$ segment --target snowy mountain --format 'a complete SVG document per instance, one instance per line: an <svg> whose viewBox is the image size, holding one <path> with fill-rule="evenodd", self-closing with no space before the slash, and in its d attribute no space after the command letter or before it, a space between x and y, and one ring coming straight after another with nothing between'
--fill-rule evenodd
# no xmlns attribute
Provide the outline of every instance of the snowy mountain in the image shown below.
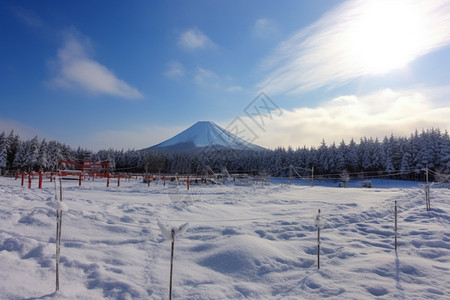
<svg viewBox="0 0 450 300"><path fill-rule="evenodd" d="M205 151L228 150L248 150L259 151L264 150L264 148L247 142L214 123L209 121L199 121L187 129L171 138L161 143L145 149L143 150L157 150L169 152L198 152Z"/></svg>

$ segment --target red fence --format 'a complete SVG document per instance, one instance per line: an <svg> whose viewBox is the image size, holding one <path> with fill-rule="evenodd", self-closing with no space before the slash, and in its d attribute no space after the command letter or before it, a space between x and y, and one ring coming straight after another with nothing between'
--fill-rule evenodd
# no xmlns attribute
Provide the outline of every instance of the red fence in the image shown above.
<svg viewBox="0 0 450 300"><path fill-rule="evenodd" d="M90 172L83 172L79 170L61 170L57 172L31 172L27 173L18 171L14 174L17 181L21 177L21 185L25 186L25 179L28 183L28 188L32 188L32 182L38 180L38 188L42 188L44 179L48 179L52 183L56 176L60 177L64 179L78 180L79 186L82 186L82 181L87 180L95 181L95 179L106 179L107 187L109 187L111 179L117 179L117 186L120 186L121 179L128 180L141 180L150 186L151 182L159 180L163 181L163 185L166 185L166 181L175 182L185 184L188 190L190 189L190 185L193 184L206 183L206 181L212 179L206 179L205 176L191 175L158 175L119 173L113 174L101 172L102 173Z"/></svg>

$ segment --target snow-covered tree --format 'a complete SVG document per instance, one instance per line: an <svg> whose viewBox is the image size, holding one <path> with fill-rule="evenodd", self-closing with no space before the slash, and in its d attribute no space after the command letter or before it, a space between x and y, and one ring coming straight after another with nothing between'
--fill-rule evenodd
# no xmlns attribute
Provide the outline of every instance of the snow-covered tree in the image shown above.
<svg viewBox="0 0 450 300"><path fill-rule="evenodd" d="M2 174L5 172L7 163L7 141L6 137L5 132L2 132L0 135L0 174Z"/></svg>
<svg viewBox="0 0 450 300"><path fill-rule="evenodd" d="M39 147L37 163L39 171L40 170L47 171L49 168L48 163L49 165L48 158L48 147L47 142L43 139Z"/></svg>
<svg viewBox="0 0 450 300"><path fill-rule="evenodd" d="M13 129L8 136L7 139L7 163L6 168L9 169L13 169L14 165L14 162L16 154L19 148L20 143L19 136L14 134L14 133Z"/></svg>

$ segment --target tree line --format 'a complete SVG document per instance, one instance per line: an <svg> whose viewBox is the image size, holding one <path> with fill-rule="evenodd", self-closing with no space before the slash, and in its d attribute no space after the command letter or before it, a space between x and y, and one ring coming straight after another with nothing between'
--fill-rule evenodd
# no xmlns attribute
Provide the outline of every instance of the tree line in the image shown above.
<svg viewBox="0 0 450 300"><path fill-rule="evenodd" d="M0 134L0 167L2 173L19 171L55 171L59 169L71 169L75 166L60 164L60 160L81 163L87 159L94 162L109 161L111 172L201 174L206 172L206 166L216 172L227 170L231 173L256 173L274 176L289 176L294 168L296 176L307 176L313 168L316 176L336 177L343 172L351 174L385 174L413 180L423 179L423 169L427 168L435 172L450 174L450 138L448 132L437 129L430 129L419 132L418 129L408 137L396 137L392 135L383 139L361 137L358 143L352 138L347 144L343 140L338 144L332 143L328 146L324 139L318 147L286 148L282 147L260 151L234 151L230 150L208 151L197 153L171 153L130 149L125 151L110 149L95 152L79 147L75 149L57 141L39 140L37 136L29 140L22 140L12 130L8 135L4 132Z"/></svg>

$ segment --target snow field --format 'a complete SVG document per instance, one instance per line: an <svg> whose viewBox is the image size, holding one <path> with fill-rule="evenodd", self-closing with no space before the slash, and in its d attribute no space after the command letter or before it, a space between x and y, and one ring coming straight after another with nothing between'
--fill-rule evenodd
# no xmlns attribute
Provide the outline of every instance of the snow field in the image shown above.
<svg viewBox="0 0 450 300"><path fill-rule="evenodd" d="M100 299L168 299L170 257L170 241L164 239L157 224L158 220L167 226L177 226L189 222L189 229L175 239L173 299L314 299L327 297L338 299L450 299L450 189L431 189L431 212L426 211L423 191L419 187L362 189L358 188L313 187L279 184L201 186L191 185L190 192L183 186L155 184L147 185L137 181L122 181L120 186L105 187L105 182L84 182L80 188L76 181L63 181L63 200L70 210L63 213L60 276L60 291L55 294L55 253L56 213L47 200L54 199L54 186L46 181L43 189L27 189L12 179L0 177L0 299L7 299ZM321 209L321 269L317 269L317 235L315 221L317 209ZM394 251L394 200L398 201L398 253Z"/></svg>

